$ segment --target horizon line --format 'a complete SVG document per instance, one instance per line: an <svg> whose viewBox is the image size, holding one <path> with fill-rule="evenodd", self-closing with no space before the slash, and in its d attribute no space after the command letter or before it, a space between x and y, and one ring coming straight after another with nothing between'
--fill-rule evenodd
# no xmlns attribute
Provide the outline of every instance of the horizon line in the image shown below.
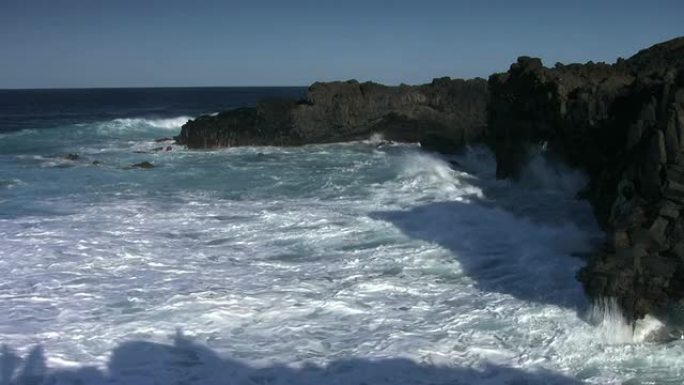
<svg viewBox="0 0 684 385"><path fill-rule="evenodd" d="M126 89L188 89L211 88L307 88L316 83L322 83L345 82L355 81L359 83L374 83L390 87L407 86L417 86L430 84L434 81L439 79L448 78L452 80L463 80L465 81L481 79L486 81L487 77L480 76L466 77L455 77L451 75L445 75L443 76L436 76L427 81L412 83L401 82L395 83L384 83L374 80L361 80L354 78L343 79L339 78L330 80L316 80L305 85L208 85L190 86L186 85L180 86L94 86L90 87L86 86L62 87L44 87L6 88L0 87L0 91L37 91L60 90L103 90Z"/></svg>
<svg viewBox="0 0 684 385"><path fill-rule="evenodd" d="M0 87L0 91L34 91L67 90L106 90L129 89L187 89L210 88L306 88L310 85L266 85L244 86L232 86L218 85L216 86L105 86L83 87L39 87L17 88L4 88Z"/></svg>

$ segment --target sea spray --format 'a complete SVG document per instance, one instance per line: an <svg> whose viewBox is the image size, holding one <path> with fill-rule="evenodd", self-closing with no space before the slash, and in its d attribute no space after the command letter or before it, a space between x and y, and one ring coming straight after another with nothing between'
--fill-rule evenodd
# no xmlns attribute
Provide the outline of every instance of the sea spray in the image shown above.
<svg viewBox="0 0 684 385"><path fill-rule="evenodd" d="M598 335L605 343L612 344L625 344L634 342L634 325L625 318L617 301L615 298L600 298L594 300L589 310L588 315L589 321L597 327Z"/></svg>
<svg viewBox="0 0 684 385"><path fill-rule="evenodd" d="M652 315L647 315L643 318L632 322L626 319L616 299L612 298L602 298L594 300L589 310L588 318L592 324L596 325L599 337L608 344L619 344L640 343L649 341L653 342L657 340L657 333L661 332L665 326L662 322Z"/></svg>
<svg viewBox="0 0 684 385"><path fill-rule="evenodd" d="M95 124L99 133L107 134L125 132L141 132L153 130L167 130L175 134L181 127L192 118L188 116L178 116L180 117L154 119L142 118L121 118Z"/></svg>
<svg viewBox="0 0 684 385"><path fill-rule="evenodd" d="M383 135L380 133L373 133L368 140L369 143L374 145L378 145L383 144L386 142Z"/></svg>

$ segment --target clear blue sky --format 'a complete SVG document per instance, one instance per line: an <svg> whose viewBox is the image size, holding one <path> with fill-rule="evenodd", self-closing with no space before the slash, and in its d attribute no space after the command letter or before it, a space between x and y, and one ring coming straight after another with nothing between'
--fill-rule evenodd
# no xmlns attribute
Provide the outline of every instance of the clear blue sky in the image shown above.
<svg viewBox="0 0 684 385"><path fill-rule="evenodd" d="M684 34L684 0L529 0L416 1L344 0L213 1L205 0L0 0L0 88L264 85L306 85L316 80L350 79L373 80L391 84L426 82L437 76L476 77L506 70L516 57L524 54L541 57L548 66L556 62L613 61L619 56L628 57L641 48Z"/></svg>

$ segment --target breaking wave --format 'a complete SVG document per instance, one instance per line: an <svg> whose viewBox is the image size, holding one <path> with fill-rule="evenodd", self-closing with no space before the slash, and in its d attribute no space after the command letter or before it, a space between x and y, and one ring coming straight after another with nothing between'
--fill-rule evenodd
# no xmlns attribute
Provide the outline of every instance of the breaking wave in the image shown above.
<svg viewBox="0 0 684 385"><path fill-rule="evenodd" d="M98 130L105 132L138 131L142 131L151 129L162 130L168 130L175 133L179 131L182 125L183 125L193 118L186 116L179 116L181 117L154 119L140 118L121 118L95 124Z"/></svg>

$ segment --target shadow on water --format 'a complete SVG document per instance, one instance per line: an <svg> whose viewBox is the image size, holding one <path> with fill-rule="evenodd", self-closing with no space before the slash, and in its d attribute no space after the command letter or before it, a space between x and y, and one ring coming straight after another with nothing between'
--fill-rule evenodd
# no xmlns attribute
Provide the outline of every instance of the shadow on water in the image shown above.
<svg viewBox="0 0 684 385"><path fill-rule="evenodd" d="M583 313L587 305L581 287L574 277L576 271L584 262L570 255L588 246L586 236L577 225L570 222L540 223L529 217L522 216L498 206L485 203L474 199L467 203L456 201L433 202L406 210L377 212L370 214L371 218L390 222L408 237L434 243L451 251L467 276L474 280L477 288L485 292L496 292L510 295L521 300L564 307Z"/></svg>
<svg viewBox="0 0 684 385"><path fill-rule="evenodd" d="M4 345L0 354L0 385L77 384L125 384L129 385L148 384L243 384L247 385L282 384L356 384L360 385L387 384L551 384L580 384L577 380L543 369L529 371L486 363L482 368L450 367L421 364L405 359L385 359L381 360L349 359L335 361L326 366L306 365L300 368L277 365L259 368L250 366L233 359L221 357L217 352L177 334L173 344L163 344L141 341L124 342L112 351L106 370L90 367L48 370L42 346L36 346L23 360Z"/></svg>

